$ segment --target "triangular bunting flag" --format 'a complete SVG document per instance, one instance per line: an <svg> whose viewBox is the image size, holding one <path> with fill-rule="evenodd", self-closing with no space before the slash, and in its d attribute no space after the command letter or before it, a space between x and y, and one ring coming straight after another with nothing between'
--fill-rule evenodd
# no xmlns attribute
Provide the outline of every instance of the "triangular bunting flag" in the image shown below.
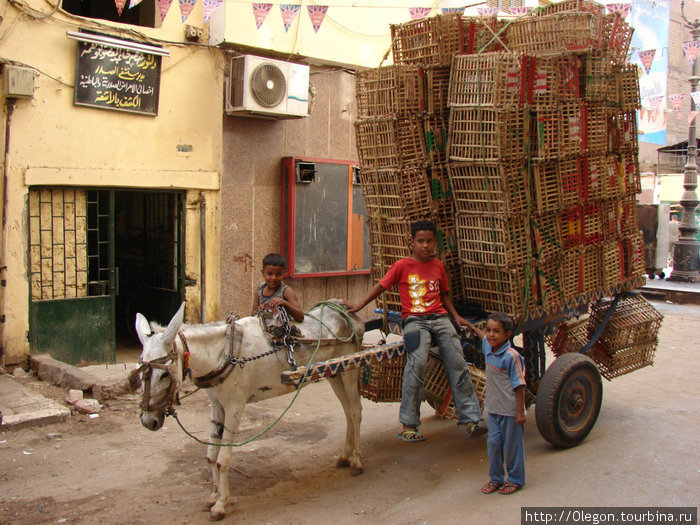
<svg viewBox="0 0 700 525"><path fill-rule="evenodd" d="M258 30L260 29L267 17L273 6L273 3L252 3L252 7L254 15L256 26Z"/></svg>
<svg viewBox="0 0 700 525"><path fill-rule="evenodd" d="M656 49L651 49L649 50L638 51L638 54L646 73L649 74L650 69L654 59Z"/></svg>
<svg viewBox="0 0 700 525"><path fill-rule="evenodd" d="M481 7L483 8L478 8L477 11L478 15L484 17L496 15L499 11L500 9L497 7Z"/></svg>
<svg viewBox="0 0 700 525"><path fill-rule="evenodd" d="M463 15L465 10L465 7L454 7L450 8L441 8L441 12L444 14L456 14Z"/></svg>
<svg viewBox="0 0 700 525"><path fill-rule="evenodd" d="M172 3L172 0L156 0L158 9L161 17L161 21L162 23L165 19L169 9Z"/></svg>
<svg viewBox="0 0 700 525"><path fill-rule="evenodd" d="M649 104L649 108L653 111L658 111L664 98L663 95L655 95L657 96L652 96L648 97Z"/></svg>
<svg viewBox="0 0 700 525"><path fill-rule="evenodd" d="M204 23L208 22L212 14L223 4L223 0L203 0L204 18Z"/></svg>
<svg viewBox="0 0 700 525"><path fill-rule="evenodd" d="M684 42L682 45L685 55L691 66L693 65L698 53L698 49L700 42L691 41L689 42Z"/></svg>
<svg viewBox="0 0 700 525"><path fill-rule="evenodd" d="M697 114L697 111L692 111L688 112L688 125L692 124L692 123L695 118Z"/></svg>
<svg viewBox="0 0 700 525"><path fill-rule="evenodd" d="M694 91L696 92L691 92L691 96L694 103L695 103L696 107L700 106L700 91Z"/></svg>
<svg viewBox="0 0 700 525"><path fill-rule="evenodd" d="M308 5L307 8L310 19L315 33L317 33L326 15L329 6L315 5Z"/></svg>
<svg viewBox="0 0 700 525"><path fill-rule="evenodd" d="M115 0L115 4L117 9L118 15L121 16L121 14L126 3L126 0Z"/></svg>
<svg viewBox="0 0 700 525"><path fill-rule="evenodd" d="M286 33L291 26L300 8L300 4L280 4L280 8L285 31Z"/></svg>
<svg viewBox="0 0 700 525"><path fill-rule="evenodd" d="M615 12L620 13L623 20L630 14L631 8L631 3L614 3L612 4L608 4L607 7L608 13L612 13Z"/></svg>
<svg viewBox="0 0 700 525"><path fill-rule="evenodd" d="M130 0L128 7L130 9L141 3L144 0Z"/></svg>
<svg viewBox="0 0 700 525"><path fill-rule="evenodd" d="M528 12L532 10L532 7L526 6L513 6L508 9L510 13L510 14L518 16L524 15L528 13Z"/></svg>
<svg viewBox="0 0 700 525"><path fill-rule="evenodd" d="M683 102L685 97L685 93L680 93L678 94L669 94L668 97L671 102L672 106L674 110L679 110L679 109Z"/></svg>
<svg viewBox="0 0 700 525"><path fill-rule="evenodd" d="M432 8L428 7L410 7L409 12L411 20L422 18L429 16Z"/></svg>
<svg viewBox="0 0 700 525"><path fill-rule="evenodd" d="M179 3L181 15L181 22L184 24L194 7L197 0L179 0Z"/></svg>

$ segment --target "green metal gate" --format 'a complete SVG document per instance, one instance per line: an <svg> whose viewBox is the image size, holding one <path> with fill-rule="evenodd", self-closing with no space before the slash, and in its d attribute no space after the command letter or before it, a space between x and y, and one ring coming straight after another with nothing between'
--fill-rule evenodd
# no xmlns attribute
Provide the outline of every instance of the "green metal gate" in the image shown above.
<svg viewBox="0 0 700 525"><path fill-rule="evenodd" d="M148 192L54 188L29 190L30 334L31 353L49 353L56 359L73 364L92 362L115 362L117 330L124 330L124 324L117 325L117 317L127 317L129 327L133 326L135 311L143 313L150 319L166 322L184 298L184 226L183 222L184 194L175 192ZM119 226L114 227L117 214L121 218ZM122 269L126 279L122 286Z"/></svg>

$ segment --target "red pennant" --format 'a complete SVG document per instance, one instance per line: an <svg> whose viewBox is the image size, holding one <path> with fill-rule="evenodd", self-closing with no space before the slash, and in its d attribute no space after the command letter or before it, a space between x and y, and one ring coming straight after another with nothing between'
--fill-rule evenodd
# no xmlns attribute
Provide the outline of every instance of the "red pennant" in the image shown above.
<svg viewBox="0 0 700 525"><path fill-rule="evenodd" d="M197 0L179 0L179 3L181 15L181 22L184 24L193 9L195 5Z"/></svg>
<svg viewBox="0 0 700 525"><path fill-rule="evenodd" d="M270 3L252 3L252 7L256 24L257 29L259 30L263 24L272 8L274 4Z"/></svg>
<svg viewBox="0 0 700 525"><path fill-rule="evenodd" d="M624 20L630 14L631 8L631 3L614 3L612 4L608 4L607 7L608 12L611 13L615 12L619 13Z"/></svg>
<svg viewBox="0 0 700 525"><path fill-rule="evenodd" d="M651 50L638 51L638 54L646 73L649 74L651 66L654 60L655 54L656 49L649 49Z"/></svg>
<svg viewBox="0 0 700 525"><path fill-rule="evenodd" d="M121 16L123 9L126 3L126 0L115 0L115 4L118 12L118 15Z"/></svg>
<svg viewBox="0 0 700 525"><path fill-rule="evenodd" d="M317 33L325 17L328 10L328 6L314 5L308 5L307 8L310 19L315 33Z"/></svg>
<svg viewBox="0 0 700 525"><path fill-rule="evenodd" d="M280 4L280 8L284 27L286 33L291 26L300 8L300 4Z"/></svg>
<svg viewBox="0 0 700 525"><path fill-rule="evenodd" d="M685 97L685 93L679 93L677 94L669 94L668 97L671 102L673 109L678 110L682 104L682 101L683 103Z"/></svg>
<svg viewBox="0 0 700 525"><path fill-rule="evenodd" d="M432 8L428 7L410 7L409 12L411 20L422 18L429 16Z"/></svg>
<svg viewBox="0 0 700 525"><path fill-rule="evenodd" d="M156 0L157 2L158 9L161 17L161 21L162 23L165 19L169 9L172 3L172 0Z"/></svg>
<svg viewBox="0 0 700 525"><path fill-rule="evenodd" d="M698 53L698 49L700 46L700 42L691 41L689 42L684 42L682 45L685 55L691 66L693 65Z"/></svg>

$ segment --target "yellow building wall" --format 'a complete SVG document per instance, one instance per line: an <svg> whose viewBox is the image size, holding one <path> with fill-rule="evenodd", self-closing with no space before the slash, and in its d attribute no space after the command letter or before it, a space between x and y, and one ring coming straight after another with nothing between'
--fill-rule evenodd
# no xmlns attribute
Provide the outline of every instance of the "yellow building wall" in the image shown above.
<svg viewBox="0 0 700 525"><path fill-rule="evenodd" d="M219 308L218 204L221 164L223 59L219 51L204 46L186 44L177 1L173 4L161 28L149 28L78 17L59 11L44 19L36 19L30 14L49 15L52 6L43 0L26 0L24 14L15 4L2 0L0 4L3 17L0 27L0 60L36 69L35 96L31 99L17 98L11 121L7 193L6 282L5 364L20 363L28 356L29 306L26 207L29 186L72 186L187 189L186 240L186 273L199 283L200 253L200 219L199 196L202 191L207 203L207 317L217 317ZM77 50L78 42L67 38L66 30L77 31L80 26L118 37L135 38L134 29L143 36L137 40L162 45L171 55L162 58L159 109L156 117L73 105ZM187 288L188 318L199 321L199 290L198 285ZM198 2L187 23L203 28L202 2ZM5 123L7 111L3 104L1 117Z"/></svg>

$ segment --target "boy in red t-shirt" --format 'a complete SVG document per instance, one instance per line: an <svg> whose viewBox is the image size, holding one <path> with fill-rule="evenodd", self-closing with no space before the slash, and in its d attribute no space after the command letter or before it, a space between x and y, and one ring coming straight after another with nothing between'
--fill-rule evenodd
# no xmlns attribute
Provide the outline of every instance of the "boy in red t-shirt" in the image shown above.
<svg viewBox="0 0 700 525"><path fill-rule="evenodd" d="M420 220L411 225L413 255L409 258L402 259L393 264L386 274L370 291L361 303L354 305L346 303L350 313L358 312L392 285L397 284L401 298L403 333L407 356L407 363L403 374L402 393L399 420L404 429L397 437L408 442L422 441L426 438L418 431L426 365L431 341L438 347L453 395L459 423L467 425L467 438L485 435L486 429L477 425L481 418L481 412L468 368L462 350L458 334L448 317L448 312L460 327L467 325L467 321L458 314L449 296L449 287L445 270L441 261L435 257L437 234L435 224L427 220Z"/></svg>

